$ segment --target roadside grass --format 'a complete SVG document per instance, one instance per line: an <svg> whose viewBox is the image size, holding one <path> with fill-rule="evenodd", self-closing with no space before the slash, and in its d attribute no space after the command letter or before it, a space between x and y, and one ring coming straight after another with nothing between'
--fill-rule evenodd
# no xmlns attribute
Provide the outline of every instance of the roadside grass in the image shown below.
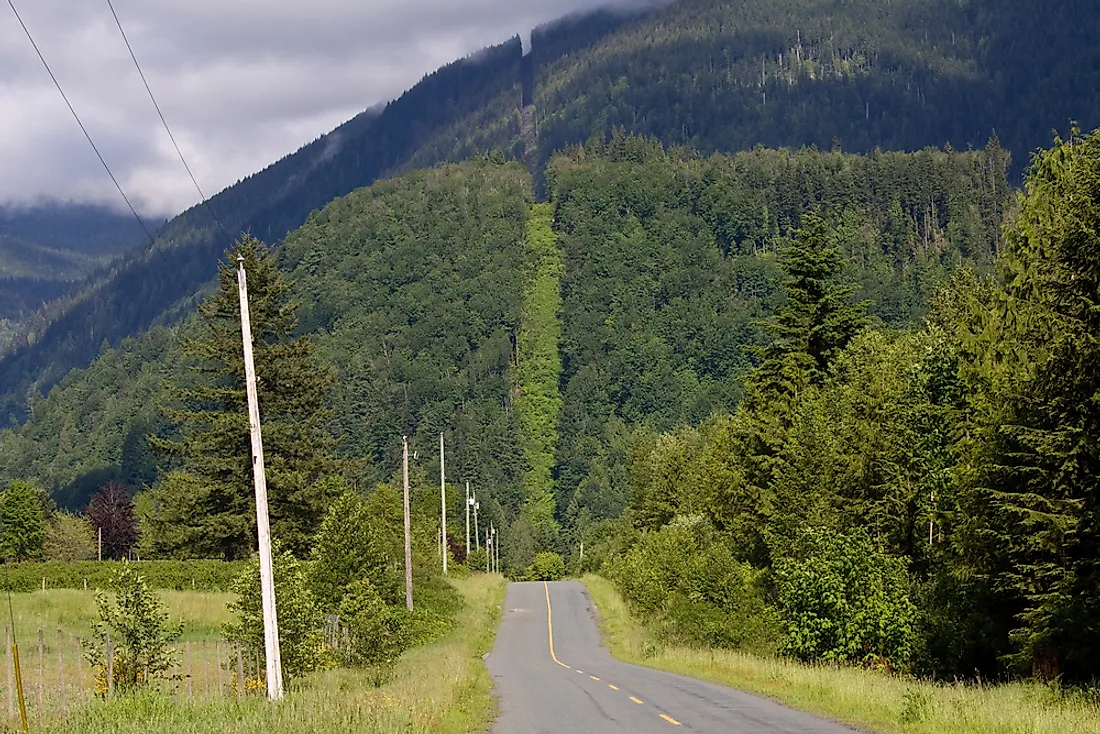
<svg viewBox="0 0 1100 734"><path fill-rule="evenodd" d="M452 581L466 603L457 616L454 630L436 642L407 652L399 661L388 684L374 688L371 672L340 669L312 675L290 686L285 701L274 705L258 696L236 699L190 699L180 694L151 693L93 702L81 712L44 730L56 734L309 734L361 734L365 732L484 732L495 713L491 679L481 657L491 649L500 615L505 583L500 575L479 575Z"/></svg>
<svg viewBox="0 0 1100 734"><path fill-rule="evenodd" d="M768 696L789 706L883 734L1100 734L1100 709L1094 704L1062 695L1043 685L1025 682L1002 685L954 685L923 681L858 668L804 664L780 658L767 658L725 650L698 649L660 644L633 617L612 583L593 574L582 578L598 611L601 631L611 653L620 660L701 679Z"/></svg>

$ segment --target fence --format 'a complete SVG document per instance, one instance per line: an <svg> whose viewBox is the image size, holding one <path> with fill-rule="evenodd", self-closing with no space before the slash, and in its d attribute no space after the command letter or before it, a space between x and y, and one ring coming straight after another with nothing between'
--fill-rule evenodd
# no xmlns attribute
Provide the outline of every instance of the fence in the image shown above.
<svg viewBox="0 0 1100 734"><path fill-rule="evenodd" d="M34 637L22 636L19 641L19 659L28 720L39 724L61 719L99 699L114 695L114 640L105 639L106 660L96 667L85 660L85 649L82 639L57 630L55 635L39 629ZM263 661L259 651L232 645L221 640L187 640L177 645L176 662L167 679L154 683L171 695L190 700L237 697L262 693L264 689ZM19 721L19 715L11 628L6 626L3 689L0 702L6 702L6 716L9 724Z"/></svg>

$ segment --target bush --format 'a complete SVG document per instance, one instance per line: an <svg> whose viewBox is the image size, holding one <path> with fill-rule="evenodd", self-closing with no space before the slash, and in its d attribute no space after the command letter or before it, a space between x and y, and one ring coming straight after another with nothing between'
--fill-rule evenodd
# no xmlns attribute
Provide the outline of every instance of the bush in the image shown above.
<svg viewBox="0 0 1100 734"><path fill-rule="evenodd" d="M485 573L488 569L488 555L484 548L476 548L471 550L466 560L466 568L473 572L480 572Z"/></svg>
<svg viewBox="0 0 1100 734"><path fill-rule="evenodd" d="M143 577L130 568L123 568L117 572L113 586L116 593L113 605L109 595L102 591L96 593L96 601L100 617L93 625L93 637L85 642L87 659L96 668L100 691L106 691L108 667L105 646L107 634L111 636L113 652L113 676L115 689L123 693L148 684L153 680L167 678L175 663L177 652L171 645L181 637L183 623L169 624L169 616L162 602L149 587Z"/></svg>
<svg viewBox="0 0 1100 734"><path fill-rule="evenodd" d="M403 610L397 610L386 603L368 579L350 584L339 607L341 624L348 629L350 639L345 652L345 663L354 666L375 666L388 667L396 661L407 643L402 624Z"/></svg>
<svg viewBox="0 0 1100 734"><path fill-rule="evenodd" d="M82 589L85 581L90 589L111 589L120 570L131 568L141 575L150 588L158 589L210 591L229 591L235 578L247 567L246 562L228 562L213 560L193 560L189 561L152 561L130 562L121 561L45 562L27 562L7 564L5 584L10 582L12 591L28 592L40 589L44 578L47 588Z"/></svg>
<svg viewBox="0 0 1100 734"><path fill-rule="evenodd" d="M365 501L349 489L335 502L325 517L314 541L309 577L310 587L322 609L334 612L338 609L346 588L350 585L364 579L368 580L388 604L403 603L403 583L401 570L377 518Z"/></svg>
<svg viewBox="0 0 1100 734"><path fill-rule="evenodd" d="M289 680L322 667L326 658L322 631L322 616L307 583L302 564L288 551L281 550L277 543L274 552L274 580L281 659L284 678ZM259 563L256 559L248 563L247 569L234 581L232 589L238 596L237 600L229 605L230 610L238 614L238 619L225 627L227 639L248 649L263 652L265 648Z"/></svg>
<svg viewBox="0 0 1100 734"><path fill-rule="evenodd" d="M604 572L616 585L633 610L667 639L706 646L743 649L766 653L775 652L781 636L776 610L765 599L763 573L735 559L727 542L702 518L681 516L659 530L641 533L632 547L606 564Z"/></svg>
<svg viewBox="0 0 1100 734"><path fill-rule="evenodd" d="M894 666L906 666L912 654L915 636L917 611L909 597L909 579L903 561L877 550L864 532L845 535L821 529L810 529L802 532L790 555L777 559L774 570L783 624L787 635L783 649L785 653L804 661L820 660Z"/></svg>
<svg viewBox="0 0 1100 734"><path fill-rule="evenodd" d="M529 580L555 581L563 579L566 575L565 562L559 553L545 552L536 554L534 561L527 571L526 575Z"/></svg>

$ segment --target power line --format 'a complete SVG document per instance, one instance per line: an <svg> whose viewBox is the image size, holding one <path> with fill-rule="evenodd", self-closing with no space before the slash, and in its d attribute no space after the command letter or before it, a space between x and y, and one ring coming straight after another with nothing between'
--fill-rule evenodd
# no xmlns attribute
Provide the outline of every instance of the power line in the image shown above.
<svg viewBox="0 0 1100 734"><path fill-rule="evenodd" d="M144 85L150 99L170 139L179 158L201 198L202 203L229 243L232 249L233 240L212 209L196 178L187 162L153 93L116 11L113 6L112 0L106 0L132 60Z"/></svg>
<svg viewBox="0 0 1100 734"><path fill-rule="evenodd" d="M8 0L8 4L50 77L97 157L131 212L149 239L154 251L156 250L156 241L149 229L141 218L94 142L87 129L72 105L19 13L13 0Z"/></svg>

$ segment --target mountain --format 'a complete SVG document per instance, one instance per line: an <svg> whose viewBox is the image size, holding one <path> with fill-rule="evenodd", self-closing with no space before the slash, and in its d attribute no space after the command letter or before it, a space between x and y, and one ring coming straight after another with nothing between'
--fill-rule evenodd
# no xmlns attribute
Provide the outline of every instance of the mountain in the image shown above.
<svg viewBox="0 0 1100 734"><path fill-rule="evenodd" d="M1100 70L1100 49L1091 41L1100 31L1100 15L1087 0L1020 2L1008 8L991 0L900 0L886 4L869 0L681 0L637 18L604 13L570 20L534 34L534 90L529 90L537 129L536 186L542 195L541 168L557 150L617 127L704 152L747 150L759 144L866 152L950 145L959 150L982 147L994 133L1016 161L1011 176L1017 179L1030 151L1050 141L1050 130L1076 120L1086 126L1100 124L1100 101L1093 93ZM439 70L377 114L363 114L294 154L217 195L210 204L231 232L247 229L268 241L277 242L330 200L382 178L499 148L507 159L524 160L520 44L516 39ZM34 342L0 360L0 413L9 421L22 421L35 394L44 394L72 368L89 365L102 347L187 313L212 274L217 254L227 246L202 208L195 208L168 223L154 252L143 252L79 291Z"/></svg>
<svg viewBox="0 0 1100 734"><path fill-rule="evenodd" d="M737 406L742 376L752 365L752 346L765 343L759 322L783 302L775 256L808 211L824 213L849 264L844 276L880 323L901 326L921 318L931 296L961 264L988 269L999 246L998 232L1009 198L1004 151L849 154L839 152L762 150L703 158L682 149L666 152L657 141L618 135L555 155L546 178L551 204L535 205L531 178L523 166L497 155L412 173L359 190L326 206L286 239L279 258L300 304L300 330L315 335L319 356L339 372L332 427L347 457L369 460L358 480L365 486L390 479L400 460L396 436L409 435L419 453L430 457L438 431L447 431L455 479L471 479L504 519L537 502L549 508L547 523L608 517L621 510L629 491L622 473L628 448L638 433L667 430ZM87 370L70 373L46 399L35 402L25 426L0 432L0 482L17 476L46 486L60 503L77 506L106 478L153 485L158 470L144 437L172 431L156 408L172 400L164 387L185 375L179 345L194 321L190 317L174 327L159 327L102 354Z"/></svg>
<svg viewBox="0 0 1100 734"><path fill-rule="evenodd" d="M34 313L47 302L63 297L78 283L126 251L138 245L145 234L134 218L105 208L87 205L51 203L28 207L0 207L0 354L4 353L17 333L32 340L48 316Z"/></svg>

